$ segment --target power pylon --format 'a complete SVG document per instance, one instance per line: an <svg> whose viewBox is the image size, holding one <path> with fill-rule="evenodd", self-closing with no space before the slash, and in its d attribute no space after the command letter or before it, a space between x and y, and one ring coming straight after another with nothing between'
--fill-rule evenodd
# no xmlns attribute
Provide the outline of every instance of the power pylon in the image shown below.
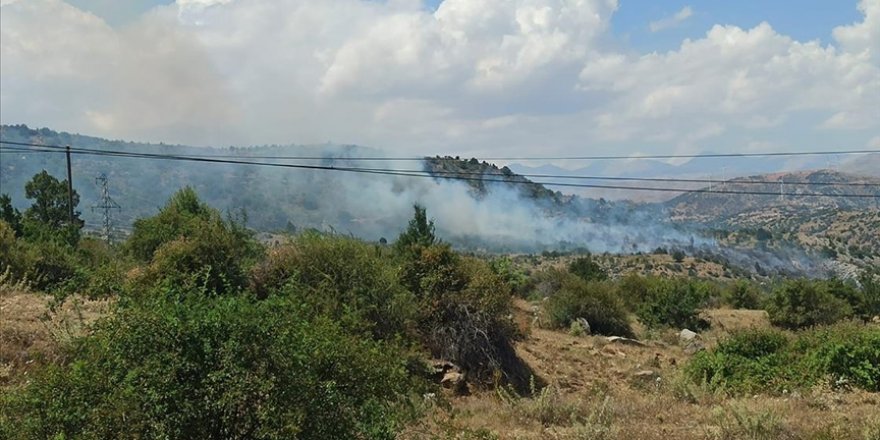
<svg viewBox="0 0 880 440"><path fill-rule="evenodd" d="M109 192L108 178L105 173L102 173L95 178L96 183L101 189L101 200L100 204L92 206L93 212L101 209L103 218L102 229L102 237L109 243L113 226L112 219L112 213L114 210L121 211L121 206L110 197Z"/></svg>

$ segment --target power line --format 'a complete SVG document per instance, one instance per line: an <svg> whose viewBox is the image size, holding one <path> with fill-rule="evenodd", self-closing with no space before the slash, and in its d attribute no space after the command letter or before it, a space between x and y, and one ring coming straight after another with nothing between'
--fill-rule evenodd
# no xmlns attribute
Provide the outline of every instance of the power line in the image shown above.
<svg viewBox="0 0 880 440"><path fill-rule="evenodd" d="M664 159L699 158L763 157L786 156L843 155L880 153L880 150L859 149L851 150L825 151L775 152L735 153L664 154L634 156L612 155L580 156L508 157L483 157L474 159L487 161L492 160L521 160L525 161L544 160L612 160ZM337 159L371 161L419 161L431 158L429 157L391 157L387 156L341 157L313 156L258 156L246 156L246 159L295 160L332 160ZM24 146L58 148L63 148L62 146L54 145L7 141L0 140L1 143ZM213 155L187 154L188 157L212 158L241 158L245 156L237 155Z"/></svg>
<svg viewBox="0 0 880 440"><path fill-rule="evenodd" d="M608 176L579 175L515 173L518 177L533 178L618 181L661 182L692 183L707 183L711 185L717 182L713 179L663 178ZM376 168L358 167L359 170L368 171L415 173L422 173L432 175L440 174L457 176L461 175L480 176L507 176L513 174L502 172L481 172L434 170L430 171L424 170ZM788 182L788 185L821 186L878 187L880 183L846 182ZM779 181L757 180L732 180L720 183L743 185L764 185L777 184ZM107 150L81 149L72 149L88 153L96 153L103 152L117 154L150 154L148 153L135 153ZM61 151L55 150L4 147L5 150L44 152L52 153ZM190 155L186 153L185 158L223 158L227 156ZM250 156L228 156L242 159L254 159ZM563 186L563 184L548 182L543 183L549 185ZM353 160L349 158L339 158L343 160ZM436 160L431 157L426 160Z"/></svg>
<svg viewBox="0 0 880 440"><path fill-rule="evenodd" d="M374 169L354 167L344 167L317 165L293 164L258 162L177 155L100 150L78 148L71 153L101 156L172 160L227 164L247 165L299 169L349 172L356 173L415 177L467 181L508 183L509 184L532 184L584 188L686 193L738 194L743 195L765 195L778 196L779 192L761 191L740 191L709 189L698 189L610 185L587 184L581 183L561 183L478 178L449 175L433 175L423 171L417 173L388 169ZM874 194L842 194L796 193L783 194L795 197L867 198L876 198Z"/></svg>

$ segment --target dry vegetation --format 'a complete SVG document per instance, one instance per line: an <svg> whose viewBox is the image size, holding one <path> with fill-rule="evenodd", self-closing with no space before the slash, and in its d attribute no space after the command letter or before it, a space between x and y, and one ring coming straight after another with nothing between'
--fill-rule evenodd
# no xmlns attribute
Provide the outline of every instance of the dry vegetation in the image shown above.
<svg viewBox="0 0 880 440"><path fill-rule="evenodd" d="M89 323L109 312L110 300L91 300L74 296L56 306L52 296L42 293L31 291L23 284L9 284L0 279L0 385L5 386L12 385L26 380L30 371L43 365L60 361L60 346L74 337L84 334Z"/></svg>
<svg viewBox="0 0 880 440"><path fill-rule="evenodd" d="M690 358L679 345L675 332L647 334L645 346L611 343L601 336L579 336L528 326L528 338L518 344L517 353L550 385L529 398L496 391L476 392L470 395L441 397L422 421L404 434L402 438L598 439L876 439L880 428L880 397L876 393L835 391L828 386L818 386L804 393L734 397L711 393L683 379L680 367ZM721 309L707 312L714 329L701 335L707 345L712 346L718 338L738 329L769 326L765 312ZM532 323L535 306L525 301L516 302L519 323Z"/></svg>

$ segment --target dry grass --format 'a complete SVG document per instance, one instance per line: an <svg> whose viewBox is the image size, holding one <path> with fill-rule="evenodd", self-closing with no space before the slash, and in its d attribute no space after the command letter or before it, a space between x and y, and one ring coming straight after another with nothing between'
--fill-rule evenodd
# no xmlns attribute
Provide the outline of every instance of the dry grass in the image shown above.
<svg viewBox="0 0 880 440"><path fill-rule="evenodd" d="M517 346L517 353L551 386L529 398L488 391L461 397L446 396L445 404L432 405L425 418L408 430L401 438L596 439L697 439L716 440L739 439L838 439L877 440L880 394L865 392L837 392L828 387L820 387L801 393L777 396L762 395L735 398L707 392L705 388L684 379L680 367L689 359L672 335L652 335L646 346L608 344L602 336L579 337L538 328L530 328L529 336ZM715 328L701 336L709 346L722 336L738 329L769 326L764 312L728 309L705 312ZM518 322L527 323L534 307L524 301L516 301ZM637 377L635 372L654 371L655 376Z"/></svg>
<svg viewBox="0 0 880 440"><path fill-rule="evenodd" d="M0 386L13 385L27 380L29 372L38 366L57 361L61 355L59 348L61 343L86 331L87 325L108 312L110 307L110 302L106 300L88 300L77 297L70 298L60 305L53 306L53 299L49 295L30 291L23 285L12 285L0 282Z"/></svg>

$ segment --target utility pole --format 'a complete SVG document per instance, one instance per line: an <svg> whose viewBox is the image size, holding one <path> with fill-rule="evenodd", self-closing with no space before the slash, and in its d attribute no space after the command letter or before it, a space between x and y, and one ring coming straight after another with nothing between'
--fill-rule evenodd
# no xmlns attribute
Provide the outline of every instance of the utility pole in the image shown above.
<svg viewBox="0 0 880 440"><path fill-rule="evenodd" d="M101 189L101 202L99 205L91 206L93 211L100 209L102 211L103 219L102 236L109 244L112 228L112 221L111 214L113 210L121 210L121 206L112 199L109 194L108 178L105 173L102 173L95 178L96 183Z"/></svg>
<svg viewBox="0 0 880 440"><path fill-rule="evenodd" d="M72 186L72 178L71 155L71 150L69 145L67 145L66 148L67 177L68 203L69 224L73 225L74 221L73 191Z"/></svg>

